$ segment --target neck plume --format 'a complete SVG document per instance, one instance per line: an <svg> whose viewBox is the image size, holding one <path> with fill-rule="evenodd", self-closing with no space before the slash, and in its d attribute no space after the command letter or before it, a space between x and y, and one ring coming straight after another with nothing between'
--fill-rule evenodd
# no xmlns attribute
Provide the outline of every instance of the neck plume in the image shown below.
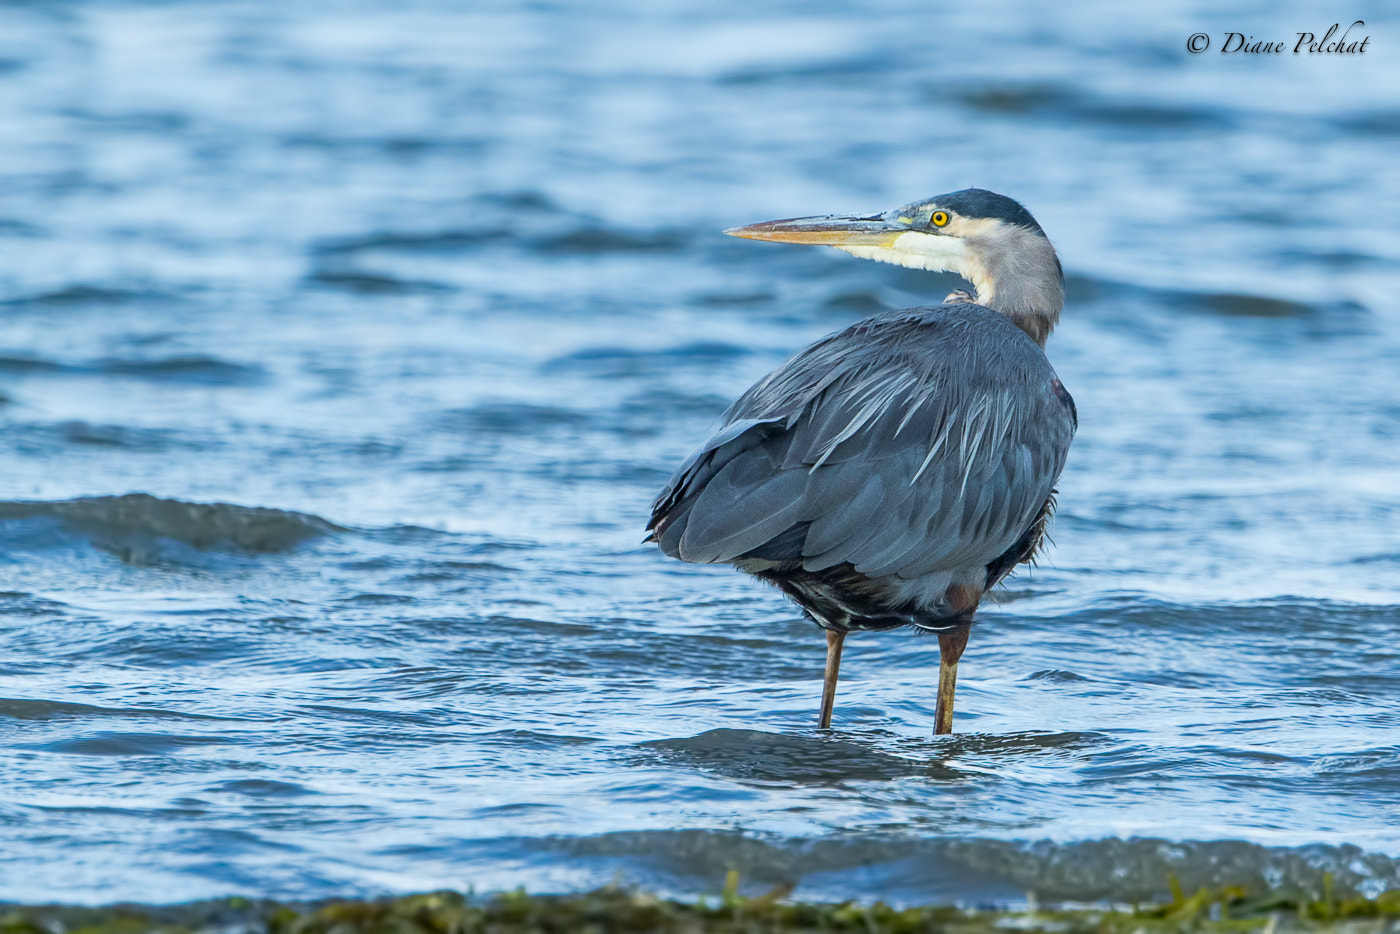
<svg viewBox="0 0 1400 934"><path fill-rule="evenodd" d="M972 256L992 258L960 271L976 288L978 303L1005 314L1043 348L1047 338L1058 322L1064 301L1063 272L1053 247L1043 234L1018 226L1005 226L988 235L982 243L970 243Z"/></svg>

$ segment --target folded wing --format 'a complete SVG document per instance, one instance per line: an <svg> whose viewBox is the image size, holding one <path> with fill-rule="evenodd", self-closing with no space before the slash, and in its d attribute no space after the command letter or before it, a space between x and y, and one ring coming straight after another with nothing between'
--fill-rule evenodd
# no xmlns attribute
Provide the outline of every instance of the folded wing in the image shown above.
<svg viewBox="0 0 1400 934"><path fill-rule="evenodd" d="M942 570L987 565L1016 544L1038 517L1061 471L1074 428L1074 417L1041 351L999 313L964 305L871 319L808 348L746 393L727 414L727 424L683 465L654 505L651 529L664 552L687 561L716 564L758 559L818 571L846 563L865 576L914 578Z"/></svg>

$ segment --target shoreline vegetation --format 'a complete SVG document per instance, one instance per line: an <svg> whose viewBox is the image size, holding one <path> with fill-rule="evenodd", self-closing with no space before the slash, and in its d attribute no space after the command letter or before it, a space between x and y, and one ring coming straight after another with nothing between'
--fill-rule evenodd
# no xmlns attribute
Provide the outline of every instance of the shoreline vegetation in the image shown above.
<svg viewBox="0 0 1400 934"><path fill-rule="evenodd" d="M1372 897L1333 894L1330 875L1325 877L1321 894L1285 889L1249 892L1239 886L1184 892L1174 877L1170 879L1171 901L1133 905L1076 905L978 908L944 905L898 908L879 903L813 903L788 900L793 886L781 886L759 897L740 896L738 873L730 872L721 895L681 902L619 885L581 894L532 896L521 890L484 897L442 892L385 898L291 903L236 897L165 906L122 904L98 907L0 905L0 934L420 934L514 934L518 932L745 932L856 932L884 934L1008 932L1151 934L1166 932L1400 931L1400 889Z"/></svg>

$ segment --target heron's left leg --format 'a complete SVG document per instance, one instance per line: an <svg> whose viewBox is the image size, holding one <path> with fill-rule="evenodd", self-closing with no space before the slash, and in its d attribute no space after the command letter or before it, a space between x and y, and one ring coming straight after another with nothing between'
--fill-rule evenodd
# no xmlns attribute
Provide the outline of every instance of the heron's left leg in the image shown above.
<svg viewBox="0 0 1400 934"><path fill-rule="evenodd" d="M830 727L843 644L846 633L830 630L826 630L827 650L822 700L819 715L819 729L826 729Z"/></svg>
<svg viewBox="0 0 1400 934"><path fill-rule="evenodd" d="M935 716L935 734L951 734L958 662L967 644L971 627L969 622L938 633L940 649L940 673Z"/></svg>

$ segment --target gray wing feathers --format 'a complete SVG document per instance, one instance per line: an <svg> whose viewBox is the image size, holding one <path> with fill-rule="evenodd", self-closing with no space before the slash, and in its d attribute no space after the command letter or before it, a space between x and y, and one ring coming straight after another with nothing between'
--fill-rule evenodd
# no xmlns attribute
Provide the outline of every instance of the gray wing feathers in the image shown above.
<svg viewBox="0 0 1400 934"><path fill-rule="evenodd" d="M872 518L880 508L885 496L883 479L877 474L862 478L859 465L843 464L829 469L842 472L848 478L855 481L856 488L852 495L839 497L831 509L812 521L802 548L815 563L817 556L829 555L841 543L850 541L863 531L874 533ZM832 564L845 560L838 557ZM820 570L818 566L810 570Z"/></svg>
<svg viewBox="0 0 1400 934"><path fill-rule="evenodd" d="M648 528L655 530L653 535L664 553L687 560L697 560L683 555L680 542L687 529L697 494L705 489L712 478L736 458L761 444L775 428L773 419L750 419L736 420L726 425L691 454L676 472L652 505L653 516Z"/></svg>
<svg viewBox="0 0 1400 934"><path fill-rule="evenodd" d="M748 445L743 443L742 436L752 428L772 424L774 419L757 419L749 418L730 422L693 452L674 473L667 486L658 497L654 505L654 509L678 499L697 478L700 462L707 457L713 471L741 452L763 440L761 435L756 435L749 439Z"/></svg>
<svg viewBox="0 0 1400 934"><path fill-rule="evenodd" d="M731 422L691 457L676 475L655 506L663 551L692 562L730 562L773 542L764 558L797 561L813 572L847 562L867 576L917 577L944 569L985 565L1012 547L1034 520L1060 474L1073 429L1071 418L1050 387L1054 374L1037 347L1001 315L973 306L958 306L960 313L874 319L811 347L753 388L730 411ZM974 327L956 327L971 315ZM1000 321L1015 334L996 330Z"/></svg>
<svg viewBox="0 0 1400 934"><path fill-rule="evenodd" d="M680 541L681 554L688 560L706 563L729 561L766 543L799 521L805 506L806 477L799 471L781 471L770 450L756 448L746 457L733 459L712 477L692 507L687 527Z"/></svg>

